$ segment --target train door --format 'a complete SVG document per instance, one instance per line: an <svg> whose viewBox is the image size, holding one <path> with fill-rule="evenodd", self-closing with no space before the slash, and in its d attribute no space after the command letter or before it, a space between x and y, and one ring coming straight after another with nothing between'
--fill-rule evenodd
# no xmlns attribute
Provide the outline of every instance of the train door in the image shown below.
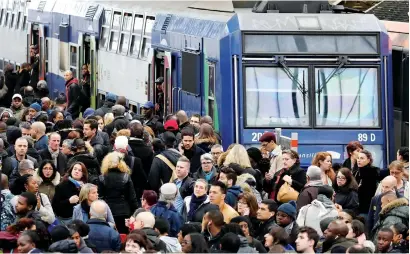
<svg viewBox="0 0 410 254"><path fill-rule="evenodd" d="M38 57L38 62L39 80L44 80L45 78L45 56L46 52L45 37L45 28L43 24L32 23L31 25L30 23L29 41L30 45L28 45L28 57L27 61L32 64L31 57L34 53L34 49L31 46L37 47L38 51L37 53Z"/></svg>
<svg viewBox="0 0 410 254"><path fill-rule="evenodd" d="M155 51L152 64L153 68L151 68L153 80L150 84L149 92L154 96L149 96L154 102L157 106L156 114L162 118L174 111L174 104L173 102L174 98L173 93L172 70L172 59L171 52ZM155 81L162 77L164 82L161 84L156 84Z"/></svg>
<svg viewBox="0 0 410 254"><path fill-rule="evenodd" d="M78 41L79 49L79 67L81 68L81 72L79 74L80 80L83 80L83 69L88 70L89 74L88 81L89 85L88 89L90 90L90 102L92 107L96 107L97 104L96 99L95 83L96 67L95 55L96 49L95 37L88 34L79 33Z"/></svg>

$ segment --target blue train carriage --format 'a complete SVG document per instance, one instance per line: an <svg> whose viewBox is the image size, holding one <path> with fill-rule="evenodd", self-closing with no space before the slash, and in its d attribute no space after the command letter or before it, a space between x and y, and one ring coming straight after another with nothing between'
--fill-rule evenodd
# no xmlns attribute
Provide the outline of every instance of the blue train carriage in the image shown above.
<svg viewBox="0 0 410 254"><path fill-rule="evenodd" d="M0 32L1 36L0 43L0 76L3 75L3 71L7 64L12 64L17 72L23 62L28 62L28 54L27 39L28 41L27 32L27 4L26 0L0 0Z"/></svg>

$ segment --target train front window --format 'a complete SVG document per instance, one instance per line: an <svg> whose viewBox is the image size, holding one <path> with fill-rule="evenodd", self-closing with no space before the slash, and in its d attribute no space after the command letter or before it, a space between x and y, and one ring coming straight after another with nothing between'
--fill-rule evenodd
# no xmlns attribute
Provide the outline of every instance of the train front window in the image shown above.
<svg viewBox="0 0 410 254"><path fill-rule="evenodd" d="M320 127L379 127L379 103L378 72L377 68L370 68L365 67L361 68L343 68L339 69L331 68L315 68L315 86L316 108L316 125Z"/></svg>
<svg viewBox="0 0 410 254"><path fill-rule="evenodd" d="M306 127L310 126L309 113L310 101L308 97L308 69L299 67L280 68L264 67L245 67L246 80L245 92L246 108L246 127Z"/></svg>

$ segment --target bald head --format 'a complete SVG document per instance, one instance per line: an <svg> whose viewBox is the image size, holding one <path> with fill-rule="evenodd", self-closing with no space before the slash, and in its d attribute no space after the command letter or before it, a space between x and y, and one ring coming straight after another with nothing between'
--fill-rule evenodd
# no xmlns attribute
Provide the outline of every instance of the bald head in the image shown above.
<svg viewBox="0 0 410 254"><path fill-rule="evenodd" d="M9 187L8 179L7 175L3 174L1 174L1 185L3 189L8 189Z"/></svg>
<svg viewBox="0 0 410 254"><path fill-rule="evenodd" d="M153 228L155 224L155 219L154 215L150 212L142 212L138 214L136 218L136 222L137 221L142 223L138 223L137 227L138 226L142 227L138 229L145 228Z"/></svg>
<svg viewBox="0 0 410 254"><path fill-rule="evenodd" d="M24 93L26 94L32 92L33 92L33 87L29 86L26 86L24 89Z"/></svg>
<svg viewBox="0 0 410 254"><path fill-rule="evenodd" d="M382 187L381 189L382 193L385 193L389 191L394 191L396 189L397 185L397 179L393 176L388 176L384 178L381 183Z"/></svg>
<svg viewBox="0 0 410 254"><path fill-rule="evenodd" d="M97 201L92 202L90 209L90 214L92 219L93 218L105 220L107 216L107 205L104 201L100 200L95 200Z"/></svg>
<svg viewBox="0 0 410 254"><path fill-rule="evenodd" d="M47 97L43 97L41 100L42 105L42 109L44 110L48 110L49 109L51 104L51 100Z"/></svg>
<svg viewBox="0 0 410 254"><path fill-rule="evenodd" d="M340 220L335 220L330 223L328 227L324 232L326 239L334 239L337 237L346 237L349 231L348 227L346 223Z"/></svg>

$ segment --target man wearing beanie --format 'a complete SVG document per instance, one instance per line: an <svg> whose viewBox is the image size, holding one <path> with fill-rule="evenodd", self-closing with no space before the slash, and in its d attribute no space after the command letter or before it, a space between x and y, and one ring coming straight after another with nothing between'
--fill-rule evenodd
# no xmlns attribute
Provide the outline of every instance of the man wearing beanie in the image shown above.
<svg viewBox="0 0 410 254"><path fill-rule="evenodd" d="M51 252L68 253L78 253L78 249L76 244L74 240L71 240L71 237L69 229L66 226L62 225L57 225L51 230L50 234L52 242L51 246L49 247L49 251Z"/></svg>
<svg viewBox="0 0 410 254"><path fill-rule="evenodd" d="M85 110L82 116L84 120L85 119L89 117L89 116L93 116L95 112L96 111L92 108L89 108L85 109Z"/></svg>
<svg viewBox="0 0 410 254"><path fill-rule="evenodd" d="M290 201L279 206L276 216L276 221L277 225L285 229L286 232L289 236L289 243L291 243L292 247L295 248L295 242L297 238L299 229L298 223L297 225L296 221L296 217L297 213L296 208L296 202L294 201Z"/></svg>
<svg viewBox="0 0 410 254"><path fill-rule="evenodd" d="M307 172L306 171L307 182L306 184L300 193L297 200L297 211L298 211L304 206L305 206L312 203L311 202L317 198L318 192L318 187L323 186L323 183L321 179L322 170L319 167L315 166L309 166Z"/></svg>
<svg viewBox="0 0 410 254"><path fill-rule="evenodd" d="M35 102L36 103L32 103L29 107L29 114L28 114L30 118L30 121L33 121L37 115L38 115L41 110L41 105L39 103Z"/></svg>

